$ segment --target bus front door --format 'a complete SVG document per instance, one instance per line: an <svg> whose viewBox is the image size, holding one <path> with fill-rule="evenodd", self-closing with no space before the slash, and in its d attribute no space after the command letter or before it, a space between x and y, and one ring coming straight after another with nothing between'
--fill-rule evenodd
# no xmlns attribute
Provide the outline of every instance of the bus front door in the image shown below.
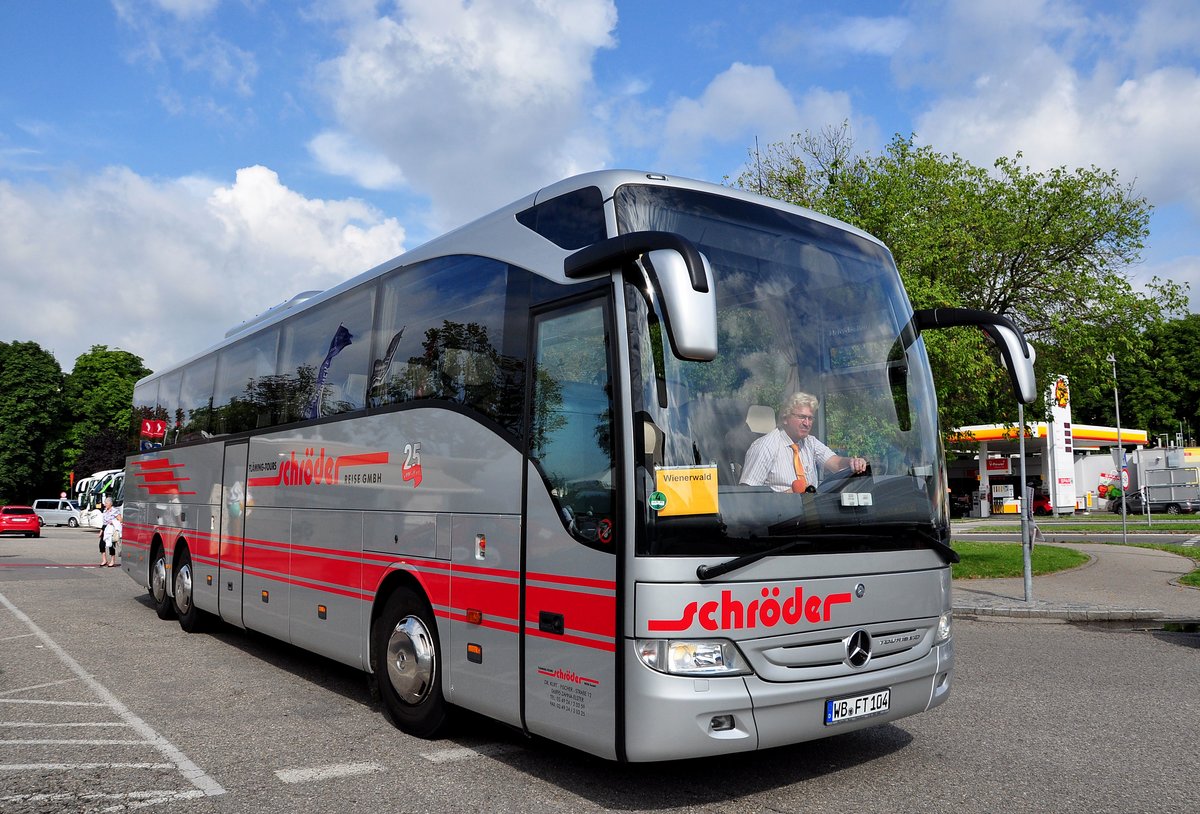
<svg viewBox="0 0 1200 814"><path fill-rule="evenodd" d="M244 538L248 442L242 441L229 444L225 446L220 506L216 507L217 521L219 525L219 570L218 609L222 619L240 627L244 627L242 611L242 578L244 555Z"/></svg>
<svg viewBox="0 0 1200 814"><path fill-rule="evenodd" d="M525 528L523 706L527 730L608 758L617 758L616 735L618 613L616 564L619 515L615 498L619 470L615 449L611 351L608 345L609 303L601 297L535 316L533 326L535 348L530 452L526 475Z"/></svg>

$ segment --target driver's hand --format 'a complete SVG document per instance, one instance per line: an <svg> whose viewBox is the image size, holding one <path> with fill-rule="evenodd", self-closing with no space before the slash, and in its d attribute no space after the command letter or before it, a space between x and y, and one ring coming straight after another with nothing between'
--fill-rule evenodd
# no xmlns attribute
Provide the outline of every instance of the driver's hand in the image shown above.
<svg viewBox="0 0 1200 814"><path fill-rule="evenodd" d="M862 474L867 469L868 463L866 459L861 457L850 457L850 469L856 474Z"/></svg>

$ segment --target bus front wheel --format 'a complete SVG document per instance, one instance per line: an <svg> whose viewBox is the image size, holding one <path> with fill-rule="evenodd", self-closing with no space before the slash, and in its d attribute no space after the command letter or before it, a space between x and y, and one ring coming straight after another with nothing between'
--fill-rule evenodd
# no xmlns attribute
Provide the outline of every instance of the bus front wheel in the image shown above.
<svg viewBox="0 0 1200 814"><path fill-rule="evenodd" d="M447 721L447 706L441 688L441 660L435 620L427 603L411 589L401 586L390 596L382 612L373 625L373 651L376 655L374 670L376 684L386 712L393 723L401 730L416 737L431 738L439 733Z"/></svg>

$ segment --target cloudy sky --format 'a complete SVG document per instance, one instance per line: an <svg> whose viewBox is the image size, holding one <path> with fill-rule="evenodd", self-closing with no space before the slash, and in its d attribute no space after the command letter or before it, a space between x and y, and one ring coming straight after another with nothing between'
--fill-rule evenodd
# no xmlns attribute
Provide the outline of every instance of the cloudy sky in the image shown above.
<svg viewBox="0 0 1200 814"><path fill-rule="evenodd" d="M898 132L983 165L1019 151L1033 168L1095 166L1116 170L1155 206L1148 246L1134 281L1155 275L1193 284L1193 310L1200 310L1200 9L1193 0L1070 3L1063 0L931 0L919 2L768 2L760 0L171 0L0 3L0 231L0 341L33 340L54 353L65 371L94 343L130 350L156 369L218 342L227 328L302 290L326 288L487 211L570 174L605 167L646 169L716 181L739 173L751 148L849 121L858 149L877 152Z"/></svg>

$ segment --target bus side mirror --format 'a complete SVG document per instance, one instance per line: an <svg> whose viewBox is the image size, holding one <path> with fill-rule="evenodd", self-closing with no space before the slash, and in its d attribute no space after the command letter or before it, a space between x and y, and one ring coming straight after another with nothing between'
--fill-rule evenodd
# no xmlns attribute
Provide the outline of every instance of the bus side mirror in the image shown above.
<svg viewBox="0 0 1200 814"><path fill-rule="evenodd" d="M991 338L1000 350L1018 398L1024 404L1032 403L1038 396L1033 367L1036 355L1033 347L1028 344L1019 328L1010 320L998 314L972 309L956 308L915 310L913 319L918 330L935 329L963 326L977 326Z"/></svg>
<svg viewBox="0 0 1200 814"><path fill-rule="evenodd" d="M717 355L717 317L711 270L705 257L700 254L701 270L708 284L702 292L692 286L692 273L683 255L669 248L649 252L642 257L641 264L659 292L663 311L666 316L669 338L674 353L680 360L711 361Z"/></svg>
<svg viewBox="0 0 1200 814"><path fill-rule="evenodd" d="M657 294L664 315L669 343L675 356L683 360L711 361L717 354L717 327L715 291L711 267L693 243L680 235L668 232L644 231L617 236L586 247L566 257L564 263L564 273L568 279L580 279L602 273L611 273L614 266L638 259Z"/></svg>

